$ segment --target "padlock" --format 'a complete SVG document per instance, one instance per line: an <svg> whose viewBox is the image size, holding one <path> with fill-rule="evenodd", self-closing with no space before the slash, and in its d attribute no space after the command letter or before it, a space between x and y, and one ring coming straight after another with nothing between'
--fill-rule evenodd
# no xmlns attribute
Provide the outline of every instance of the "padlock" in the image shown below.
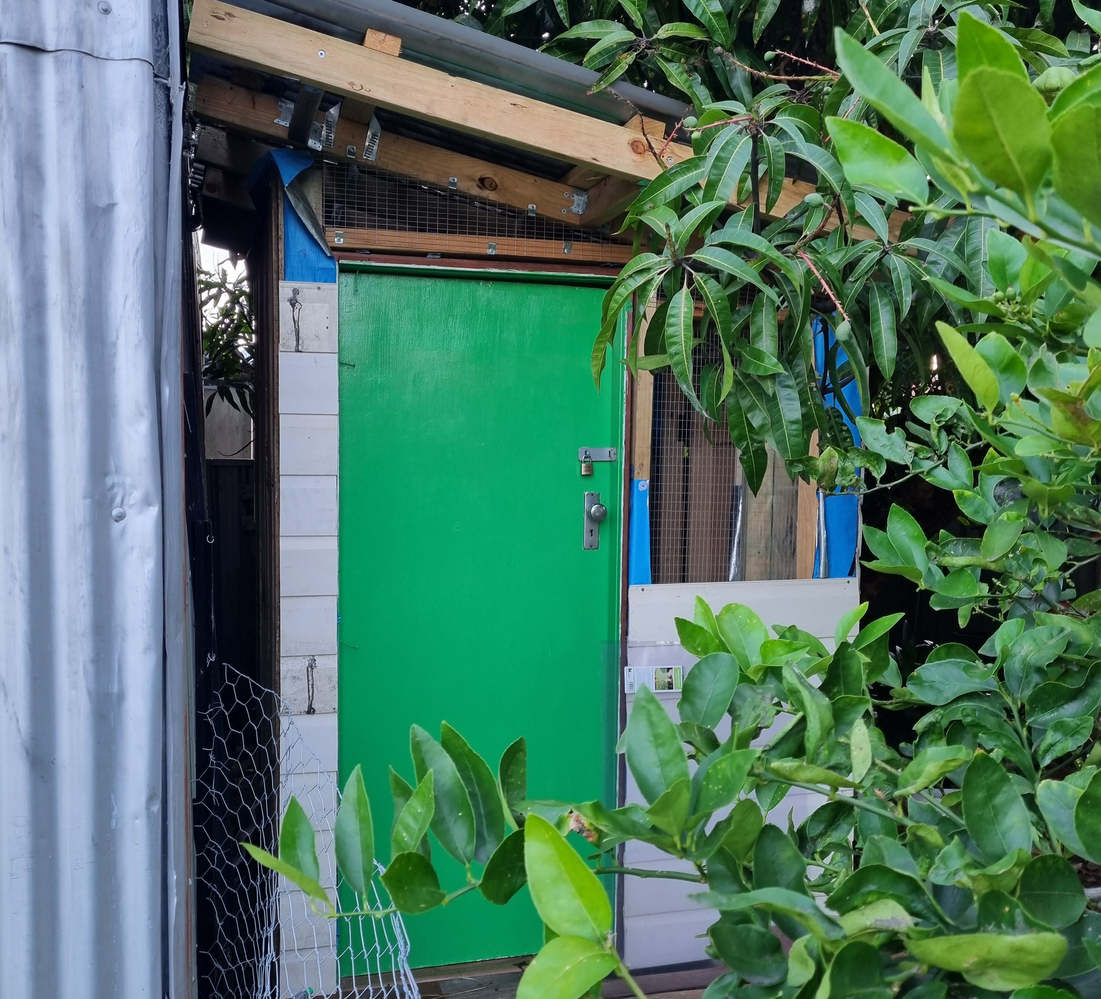
<svg viewBox="0 0 1101 999"><path fill-rule="evenodd" d="M593 461L588 451L585 451L581 459L581 477L593 476Z"/></svg>

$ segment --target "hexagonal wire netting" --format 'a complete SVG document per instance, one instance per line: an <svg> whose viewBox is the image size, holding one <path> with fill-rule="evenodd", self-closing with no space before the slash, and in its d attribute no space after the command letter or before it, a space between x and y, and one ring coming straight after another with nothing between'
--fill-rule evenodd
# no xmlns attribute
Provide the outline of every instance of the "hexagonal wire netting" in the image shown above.
<svg viewBox="0 0 1101 999"><path fill-rule="evenodd" d="M276 854L279 818L291 793L297 797L316 828L321 884L334 896L336 873L331 843L340 790L305 741L280 696L225 663L217 668L207 708L198 717L194 814L200 999L305 999L309 997L383 997L387 999L420 999L408 962L409 942L399 913L379 919L329 920L313 911L304 893L249 858L239 844L245 840ZM356 898L357 908L386 909L391 901L377 877L383 870L377 865L369 900Z"/></svg>

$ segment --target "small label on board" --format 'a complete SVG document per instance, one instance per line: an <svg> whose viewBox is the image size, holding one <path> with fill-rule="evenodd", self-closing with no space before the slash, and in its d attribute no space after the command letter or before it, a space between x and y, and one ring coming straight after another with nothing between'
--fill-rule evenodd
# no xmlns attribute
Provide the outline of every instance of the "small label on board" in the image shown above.
<svg viewBox="0 0 1101 999"><path fill-rule="evenodd" d="M624 691L628 694L635 694L639 687L648 687L651 691L660 692L681 691L683 679L683 666L653 667L629 666L624 668Z"/></svg>

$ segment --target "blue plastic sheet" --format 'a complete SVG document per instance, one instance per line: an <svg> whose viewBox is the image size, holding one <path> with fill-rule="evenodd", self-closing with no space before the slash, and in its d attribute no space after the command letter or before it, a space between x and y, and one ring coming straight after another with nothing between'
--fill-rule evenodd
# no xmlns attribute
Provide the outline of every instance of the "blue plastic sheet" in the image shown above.
<svg viewBox="0 0 1101 999"><path fill-rule="evenodd" d="M632 480L629 510L629 528L628 579L629 585L643 585L652 583L650 526L648 496L648 480L637 480Z"/></svg>
<svg viewBox="0 0 1101 999"><path fill-rule="evenodd" d="M284 280L308 283L335 283L337 271L336 261L317 240L299 217L290 200L284 192ZM264 156L254 167L249 179L250 189L260 182L270 163L274 163L284 188L315 162L310 154L298 150L278 149Z"/></svg>
<svg viewBox="0 0 1101 999"><path fill-rule="evenodd" d="M825 530L826 573L822 573L821 537L819 537L819 548L816 552L814 578L845 578L853 575L859 538L859 498L852 495L826 495L821 497ZM813 325L815 336L815 360L818 371L824 370L826 353L835 343L833 332L824 321L815 318ZM850 408L857 416L862 414L858 389L854 380L840 390ZM842 409L842 418L851 431L855 443L859 446L861 438L857 428ZM833 394L828 392L824 397L826 406L839 408ZM836 364L839 368L845 361L846 356L842 348L838 347Z"/></svg>

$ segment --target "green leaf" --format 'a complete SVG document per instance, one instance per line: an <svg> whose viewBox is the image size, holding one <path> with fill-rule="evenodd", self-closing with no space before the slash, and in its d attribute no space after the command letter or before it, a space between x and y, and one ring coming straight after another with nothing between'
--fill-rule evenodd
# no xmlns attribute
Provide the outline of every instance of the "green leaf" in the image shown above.
<svg viewBox="0 0 1101 999"><path fill-rule="evenodd" d="M950 971L960 972L969 983L995 991L1009 991L1034 985L1051 976L1062 960L1067 950L1067 941L1062 935L1055 933L1012 935L973 933L924 939L910 938L905 942L910 955L923 963Z"/></svg>
<svg viewBox="0 0 1101 999"><path fill-rule="evenodd" d="M952 158L950 143L941 126L925 107L911 89L880 61L878 57L865 49L861 44L838 28L835 32L835 45L838 64L857 93L905 135L932 153Z"/></svg>
<svg viewBox="0 0 1101 999"><path fill-rule="evenodd" d="M374 873L374 836L370 805L360 767L358 764L349 775L338 809L334 827L334 842L336 858L340 872L348 883L359 896L366 896Z"/></svg>
<svg viewBox="0 0 1101 999"><path fill-rule="evenodd" d="M525 863L532 899L543 922L560 936L576 936L602 944L611 929L612 915L608 896L598 880L582 859L551 824L536 814L530 814L524 828L525 841L524 846Z"/></svg>
<svg viewBox="0 0 1101 999"><path fill-rule="evenodd" d="M753 854L753 885L755 889L772 887L786 889L794 893L806 894L805 880L806 862L790 838L777 826L765 825L756 838Z"/></svg>
<svg viewBox="0 0 1101 999"><path fill-rule="evenodd" d="M894 305L890 298L879 284L873 283L869 285L869 314L873 351L877 364L885 379L891 379L894 369L897 351L897 338Z"/></svg>
<svg viewBox="0 0 1101 999"><path fill-rule="evenodd" d="M419 914L440 906L447 895L440 889L438 878L430 861L420 853L408 852L396 855L381 877L381 881L389 894L394 905L400 912L407 914Z"/></svg>
<svg viewBox="0 0 1101 999"><path fill-rule="evenodd" d="M884 899L856 909L842 916L840 921L848 936L856 937L868 932L887 931L895 933L903 932L911 928L915 922L912 916L900 905L892 899Z"/></svg>
<svg viewBox="0 0 1101 999"><path fill-rule="evenodd" d="M392 855L417 851L429 827L434 811L433 773L429 771L395 817L391 834Z"/></svg>
<svg viewBox="0 0 1101 999"><path fill-rule="evenodd" d="M1041 767L1047 766L1058 758L1079 748L1091 737L1094 725L1094 719L1088 716L1083 718L1067 718L1054 721L1045 732L1040 744L1036 751Z"/></svg>
<svg viewBox="0 0 1101 999"><path fill-rule="evenodd" d="M795 759L781 759L768 762L769 772L782 780L802 783L819 784L833 788L852 787L858 786L840 774L826 768L813 764L808 764Z"/></svg>
<svg viewBox="0 0 1101 999"><path fill-rule="evenodd" d="M896 427L889 435L883 421L861 416L857 416L856 421L864 446L869 450L882 456L889 461L909 467L913 461L914 453L901 428Z"/></svg>
<svg viewBox="0 0 1101 999"><path fill-rule="evenodd" d="M693 253L691 259L696 264L710 267L733 276L740 281L752 284L779 304L779 297L774 289L765 284L757 270L733 253L716 246L706 246Z"/></svg>
<svg viewBox="0 0 1101 999"><path fill-rule="evenodd" d="M752 24L752 33L754 44L758 42L780 6L780 0L758 0Z"/></svg>
<svg viewBox="0 0 1101 999"><path fill-rule="evenodd" d="M500 843L487 863L480 882L480 891L487 900L496 905L505 905L526 882L525 857L525 836L523 830L516 830Z"/></svg>
<svg viewBox="0 0 1101 999"><path fill-rule="evenodd" d="M781 678L785 691L794 705L802 711L806 720L805 748L807 759L814 759L819 748L832 733L834 722L830 701L797 670L790 666L782 666L781 671Z"/></svg>
<svg viewBox="0 0 1101 999"><path fill-rule="evenodd" d="M746 672L753 666L760 662L760 650L763 643L769 639L768 631L758 615L750 607L740 604L732 603L723 607L717 617L717 624L720 636L726 647L735 658L742 671Z"/></svg>
<svg viewBox="0 0 1101 999"><path fill-rule="evenodd" d="M282 875L289 881L293 883L309 897L331 910L332 904L326 892L316 880L290 864L249 843L240 844L256 862Z"/></svg>
<svg viewBox="0 0 1101 999"><path fill-rule="evenodd" d="M1049 116L1053 123L1065 112L1083 102L1096 103L1101 96L1101 64L1092 67L1080 75L1060 92L1053 101L1049 111Z"/></svg>
<svg viewBox="0 0 1101 999"><path fill-rule="evenodd" d="M441 744L454 763L460 778L469 796L475 818L476 838L474 857L479 863L486 863L505 835L505 822L500 793L494 775L482 757L476 753L456 730L444 721L441 728Z"/></svg>
<svg viewBox="0 0 1101 999"><path fill-rule="evenodd" d="M1019 394L1024 388L1027 378L1027 371L1024 361L1017 350L1006 338L995 332L989 332L975 346L976 352L983 358L994 373L999 383L999 396L1002 404L1010 404L1013 394Z"/></svg>
<svg viewBox="0 0 1101 999"><path fill-rule="evenodd" d="M615 953L592 941L575 936L561 935L549 940L525 970L516 992L516 999L574 999L587 994L590 989L613 971L619 962Z"/></svg>
<svg viewBox="0 0 1101 999"><path fill-rule="evenodd" d="M863 602L842 614L835 628L835 645L839 645L848 638L852 630L863 618L869 606L868 602Z"/></svg>
<svg viewBox="0 0 1101 999"><path fill-rule="evenodd" d="M751 924L733 924L721 920L711 926L708 932L712 944L720 959L747 982L757 985L773 985L785 980L787 976L787 964L779 938L768 929Z"/></svg>
<svg viewBox="0 0 1101 999"><path fill-rule="evenodd" d="M913 156L897 143L866 125L849 119L830 117L825 121L848 182L855 187L869 187L884 191L893 197L922 204L928 200L928 184L925 171Z"/></svg>
<svg viewBox="0 0 1101 999"><path fill-rule="evenodd" d="M649 823L671 836L678 837L683 833L689 818L690 794L691 783L687 777L672 785L644 812Z"/></svg>
<svg viewBox="0 0 1101 999"><path fill-rule="evenodd" d="M718 754L708 758L698 769L693 779L693 799L690 810L693 815L709 814L734 802L742 790L749 772L760 751L756 749L746 749L723 753L720 748Z"/></svg>
<svg viewBox="0 0 1101 999"><path fill-rule="evenodd" d="M1016 546L1024 525L1025 521L1019 519L1015 520L1010 520L1002 518L993 521L986 529L983 536L980 549L981 557L988 561L995 561L1008 553Z"/></svg>
<svg viewBox="0 0 1101 999"><path fill-rule="evenodd" d="M1075 829L1075 811L1082 794L1082 789L1062 780L1044 780L1037 786L1036 797L1037 804L1051 833L1076 856L1086 856L1086 848L1081 842ZM1101 813L1092 817L1091 821L1101 822Z"/></svg>
<svg viewBox="0 0 1101 999"><path fill-rule="evenodd" d="M960 149L987 177L1029 199L1050 170L1052 159L1051 130L1043 97L1025 80L1004 70L983 66L972 71L963 82L953 110L953 136Z"/></svg>
<svg viewBox="0 0 1101 999"><path fill-rule="evenodd" d="M1091 717L1096 715L1101 702L1101 667L1095 666L1091 667L1084 681L1076 686L1057 681L1050 681L1039 685L1027 698L1028 722L1029 726L1044 727L1064 718Z"/></svg>
<svg viewBox="0 0 1101 999"><path fill-rule="evenodd" d="M738 451L738 458L748 486L755 495L759 491L767 468L767 451L750 422L738 392L733 392L727 397L726 406L728 432Z"/></svg>
<svg viewBox="0 0 1101 999"><path fill-rule="evenodd" d="M935 784L945 776L968 762L972 755L971 750L963 746L952 746L945 745L929 747L921 751L917 755L904 769L899 779L900 788L894 793L896 797L914 794Z"/></svg>
<svg viewBox="0 0 1101 999"><path fill-rule="evenodd" d="M1101 12L1087 6L1079 0L1072 0L1072 4L1076 14L1084 22L1096 33L1101 34Z"/></svg>
<svg viewBox="0 0 1101 999"><path fill-rule="evenodd" d="M731 44L731 27L721 3L717 0L685 0L684 5L707 29L713 40L725 47Z"/></svg>
<svg viewBox="0 0 1101 999"><path fill-rule="evenodd" d="M968 766L962 786L963 815L967 831L986 860L993 863L1017 849L1032 850L1032 828L1028 810L1020 793L1001 764L985 753L977 753Z"/></svg>
<svg viewBox="0 0 1101 999"><path fill-rule="evenodd" d="M701 658L724 651L724 647L717 637L711 631L697 623L683 618L675 618L675 624L682 647L690 654Z"/></svg>
<svg viewBox="0 0 1101 999"><path fill-rule="evenodd" d="M972 15L968 10L964 9L958 18L956 48L958 79L962 82L973 70L986 66L1009 72L1028 82L1028 73L1015 47L1003 33L996 28Z"/></svg>
<svg viewBox="0 0 1101 999"><path fill-rule="evenodd" d="M1101 770L1090 779L1074 807L1074 826L1078 839L1084 850L1084 857L1096 863L1101 863Z"/></svg>
<svg viewBox="0 0 1101 999"><path fill-rule="evenodd" d="M1067 860L1054 854L1045 854L1033 858L1021 875L1017 897L1021 905L1032 917L1055 929L1063 929L1078 921L1085 909L1087 900L1078 874Z"/></svg>
<svg viewBox="0 0 1101 999"><path fill-rule="evenodd" d="M311 823L297 798L292 795L289 800L282 820L279 837L279 860L305 875L309 879L317 883L320 878L320 872L315 843L315 833Z"/></svg>
<svg viewBox="0 0 1101 999"><path fill-rule="evenodd" d="M587 994L590 989L613 971L619 962L615 953L592 941L574 936L557 936L544 946L524 972L516 992L516 999L574 999Z"/></svg>
<svg viewBox="0 0 1101 999"><path fill-rule="evenodd" d="M992 411L998 404L1000 396L998 379L987 363L956 329L938 320L935 325L942 340L958 370L973 392L978 402L988 411Z"/></svg>
<svg viewBox="0 0 1101 999"><path fill-rule="evenodd" d="M681 780L689 777L687 757L675 725L657 697L646 687L639 687L628 720L624 741L628 766L647 802L654 803L669 788Z"/></svg>
<svg viewBox="0 0 1101 999"><path fill-rule="evenodd" d="M812 898L803 893L780 887L768 887L732 895L713 891L688 896L698 903L725 912L739 912L761 908L773 913L789 916L821 940L836 940L844 938L844 931L838 923L821 910Z"/></svg>
<svg viewBox="0 0 1101 999"><path fill-rule="evenodd" d="M671 369L684 394L698 411L704 413L702 405L697 397L693 382L693 333L694 303L687 282L672 298L668 307L665 330L665 338Z"/></svg>
<svg viewBox="0 0 1101 999"><path fill-rule="evenodd" d="M872 944L862 941L850 941L835 956L828 971L829 999L893 999L894 993L887 985L883 976L882 959L878 950Z"/></svg>
<svg viewBox="0 0 1101 999"><path fill-rule="evenodd" d="M518 804L527 799L526 748L526 740L521 736L507 747L501 757L498 772L501 791L510 810L516 813Z"/></svg>
<svg viewBox="0 0 1101 999"><path fill-rule="evenodd" d="M872 761L872 750L867 728L862 718L858 718L851 728L849 735L852 770L852 780L857 783L861 782L869 771Z"/></svg>
<svg viewBox="0 0 1101 999"><path fill-rule="evenodd" d="M444 849L464 866L473 861L476 839L474 813L468 793L450 756L424 729L414 725L411 729L411 749L417 781L421 781L430 769L434 775L434 811L430 827Z"/></svg>
<svg viewBox="0 0 1101 999"><path fill-rule="evenodd" d="M936 905L920 881L912 876L880 864L865 864L840 883L829 896L829 907L842 916L872 903L887 900L894 901L915 917L935 924L942 920Z"/></svg>
<svg viewBox="0 0 1101 999"><path fill-rule="evenodd" d="M739 680L739 667L734 657L724 652L714 652L699 660L688 672L685 678L679 708L682 721L695 722L713 729L725 714Z"/></svg>
<svg viewBox="0 0 1101 999"><path fill-rule="evenodd" d="M1101 187L1095 182L1101 168L1101 105L1082 103L1072 108L1058 118L1052 129L1051 140L1055 155L1053 181L1056 191L1095 225L1101 225Z"/></svg>

